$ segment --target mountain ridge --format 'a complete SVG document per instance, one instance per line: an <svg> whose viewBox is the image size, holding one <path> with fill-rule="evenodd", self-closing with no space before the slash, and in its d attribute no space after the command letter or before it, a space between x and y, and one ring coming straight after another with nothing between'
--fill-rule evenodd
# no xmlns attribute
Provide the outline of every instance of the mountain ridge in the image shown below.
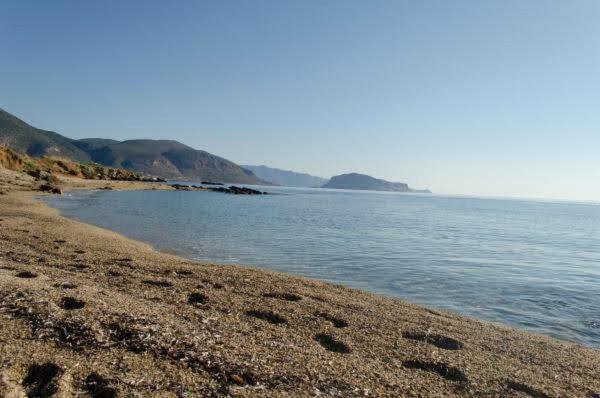
<svg viewBox="0 0 600 398"><path fill-rule="evenodd" d="M144 139L119 141L101 138L72 139L54 132L33 127L21 119L0 108L0 144L33 157L47 156L62 157L79 162L94 162L105 166L114 167L165 178L183 180L207 180L223 182L255 184L267 183L250 171L226 159L202 150L198 150L174 140L152 140Z"/></svg>
<svg viewBox="0 0 600 398"><path fill-rule="evenodd" d="M327 182L327 179L320 177L311 175L306 173L302 173L293 171L270 167L263 165L242 165L242 167L251 171L260 178L278 185L296 187L318 187Z"/></svg>
<svg viewBox="0 0 600 398"><path fill-rule="evenodd" d="M84 151L74 145L72 140L55 132L41 129L31 126L21 119L0 108L0 144L34 157L45 156L63 156L81 162L86 162L91 160L90 156Z"/></svg>

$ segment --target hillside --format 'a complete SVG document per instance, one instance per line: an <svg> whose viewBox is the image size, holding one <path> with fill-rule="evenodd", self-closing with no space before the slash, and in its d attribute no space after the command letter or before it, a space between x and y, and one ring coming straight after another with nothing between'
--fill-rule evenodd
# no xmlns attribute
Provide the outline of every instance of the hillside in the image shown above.
<svg viewBox="0 0 600 398"><path fill-rule="evenodd" d="M53 177L60 176L73 177L94 180L109 180L132 181L138 181L149 180L137 173L121 169L103 166L91 163L85 164L72 161L61 158L43 156L38 158L33 158L0 145L0 169L5 169L18 172L22 172L41 181L47 180L54 181Z"/></svg>
<svg viewBox="0 0 600 398"><path fill-rule="evenodd" d="M405 183L393 182L375 178L367 175L355 173L350 173L332 177L322 188L361 190L387 191L392 192L412 192L431 193L427 190L415 190L411 188Z"/></svg>
<svg viewBox="0 0 600 398"><path fill-rule="evenodd" d="M259 184L263 182L250 171L244 169L232 162L204 151L194 149L176 141L166 140L131 140L94 146L88 150L93 161L102 164L131 170L172 179L192 180L197 179L225 182L250 183Z"/></svg>
<svg viewBox="0 0 600 398"><path fill-rule="evenodd" d="M39 129L31 126L22 120L5 111L0 108L0 145L7 146L17 151L34 157L43 156L56 156L65 157L76 161L83 162L90 161L90 156L86 152L74 145L75 141L54 132Z"/></svg>
<svg viewBox="0 0 600 398"><path fill-rule="evenodd" d="M84 163L92 161L109 167L125 169L140 173L172 179L189 180L205 180L254 184L266 183L251 172L230 161L201 150L197 150L176 141L158 140L132 140L120 142L115 140L95 138L76 140L65 137L57 133L36 128L0 108L0 144L34 157L47 156L61 157Z"/></svg>
<svg viewBox="0 0 600 398"><path fill-rule="evenodd" d="M302 187L318 187L326 183L328 179L326 179L308 174L268 167L263 165L258 166L250 165L243 165L242 167L251 171L258 177L262 179L281 186Z"/></svg>
<svg viewBox="0 0 600 398"><path fill-rule="evenodd" d="M73 140L73 144L82 150L89 153L89 152L100 148L105 146L119 143L119 141L110 139L94 138L86 138L88 139Z"/></svg>

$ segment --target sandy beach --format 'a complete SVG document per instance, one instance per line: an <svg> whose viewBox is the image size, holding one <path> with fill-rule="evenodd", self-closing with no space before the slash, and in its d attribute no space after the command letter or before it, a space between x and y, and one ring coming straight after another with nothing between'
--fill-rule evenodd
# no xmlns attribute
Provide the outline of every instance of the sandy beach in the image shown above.
<svg viewBox="0 0 600 398"><path fill-rule="evenodd" d="M344 287L290 275L247 267L200 263L155 251L149 246L103 229L68 219L34 198L40 193L31 191L35 180L22 173L0 170L0 281L0 396L115 397L119 396L208 397L438 397L443 396L600 397L600 351L589 348ZM91 181L64 178L65 188L164 189L160 184L139 182Z"/></svg>

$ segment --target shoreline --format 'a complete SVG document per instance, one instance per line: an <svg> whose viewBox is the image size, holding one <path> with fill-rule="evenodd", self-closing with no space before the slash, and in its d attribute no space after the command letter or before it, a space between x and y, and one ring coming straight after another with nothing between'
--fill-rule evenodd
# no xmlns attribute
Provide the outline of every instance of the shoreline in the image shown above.
<svg viewBox="0 0 600 398"><path fill-rule="evenodd" d="M404 301L325 282L259 268L198 262L155 250L151 245L129 239L123 235L61 216L58 211L31 197L40 193L20 191L0 196L0 358L10 358L0 361L0 394L20 396L28 389L23 383L35 364L53 364L58 370L50 382L55 384L57 396L91 395L88 379L93 373L101 379L105 389L123 397L134 393L157 396L347 396L564 396L596 397L600 390L600 351L511 328L412 304ZM122 189L153 189L154 183L122 183L68 179L68 189L94 189L106 184ZM17 277L28 272L36 277Z"/></svg>
<svg viewBox="0 0 600 398"><path fill-rule="evenodd" d="M342 285L411 302L420 305L556 338L562 341L600 349L596 317L599 302L589 289L573 292L558 293L574 283L573 279L553 272L553 258L532 257L537 253L525 251L512 258L508 267L496 263L494 249L503 250L500 243L489 240L503 230L486 231L485 238L458 249L448 242L461 246L457 237L448 232L449 223L434 226L445 232L426 236L433 239L443 239L429 246L421 240L419 248L406 235L410 255L394 256L390 239L386 239L387 245L374 250L361 238L356 241L359 252L345 243L344 238L352 236L352 226L347 224L322 234L328 223L344 219L337 210L326 211L319 205L321 221L315 226L301 226L302 214L311 214L316 206L308 205L295 213L295 221L272 222L269 208L299 204L297 199L242 200L237 207L238 198L199 193L120 192L79 190L67 194L65 198L46 197L41 200L59 210L67 217L117 232L129 238L150 244L157 250L196 261L245 266L273 270ZM580 255L554 252L554 257L565 259L564 273L577 266ZM301 192L300 197L311 198L311 204L318 203L320 196L308 189ZM473 270L462 257L470 255L480 258ZM512 275L523 272L532 283L509 279ZM318 242L329 239L342 245L334 250ZM413 235L422 236L425 228L415 223ZM506 235L499 239L503 242L510 241L511 226L506 225ZM551 306L548 297L563 301L561 306ZM460 229L474 239L473 231L461 224ZM523 263L529 259L535 264L531 273ZM538 250L547 250L557 246L545 242ZM211 209L198 217L197 207ZM188 222L187 211L179 213L181 209L194 209ZM172 199L180 205L176 211L169 205ZM562 248L568 242L576 243L564 234ZM362 202L361 195L351 201ZM279 192L296 193L283 188ZM587 277L594 277L592 267ZM493 265L487 272L479 270ZM429 228L435 218L429 217ZM394 241L403 242L397 235ZM136 211L130 214L128 207Z"/></svg>

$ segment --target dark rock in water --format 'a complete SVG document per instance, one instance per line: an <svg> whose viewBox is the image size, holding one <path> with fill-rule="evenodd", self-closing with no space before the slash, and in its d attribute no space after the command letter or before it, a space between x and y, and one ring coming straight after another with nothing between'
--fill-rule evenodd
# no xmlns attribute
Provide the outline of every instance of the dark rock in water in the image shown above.
<svg viewBox="0 0 600 398"><path fill-rule="evenodd" d="M220 186L224 185L223 183L207 181L202 181L200 182L204 185L220 185Z"/></svg>
<svg viewBox="0 0 600 398"><path fill-rule="evenodd" d="M176 184L171 184L170 186L177 190L191 190L192 187L188 185Z"/></svg>
<svg viewBox="0 0 600 398"><path fill-rule="evenodd" d="M232 186L226 187L207 187L194 185L172 184L170 186L177 190L191 191L192 190L207 190L215 192L219 192L223 193L239 195L262 195L267 194L267 192L263 192L245 187Z"/></svg>
<svg viewBox="0 0 600 398"><path fill-rule="evenodd" d="M206 188L209 190L214 192L231 193L232 193L228 188L224 188L221 187L217 188Z"/></svg>
<svg viewBox="0 0 600 398"><path fill-rule="evenodd" d="M62 193L63 193L61 188L51 184L42 184L39 189L40 191L45 192L62 195Z"/></svg>
<svg viewBox="0 0 600 398"><path fill-rule="evenodd" d="M263 192L245 187L230 186L229 188L209 188L210 190L227 193L238 195L260 195L264 194Z"/></svg>
<svg viewBox="0 0 600 398"><path fill-rule="evenodd" d="M264 193L263 192L244 187L242 187L230 186L229 189L233 191L234 194L242 194L257 195L261 195Z"/></svg>
<svg viewBox="0 0 600 398"><path fill-rule="evenodd" d="M105 186L105 187L98 188L101 190L113 190L113 188L109 186Z"/></svg>

